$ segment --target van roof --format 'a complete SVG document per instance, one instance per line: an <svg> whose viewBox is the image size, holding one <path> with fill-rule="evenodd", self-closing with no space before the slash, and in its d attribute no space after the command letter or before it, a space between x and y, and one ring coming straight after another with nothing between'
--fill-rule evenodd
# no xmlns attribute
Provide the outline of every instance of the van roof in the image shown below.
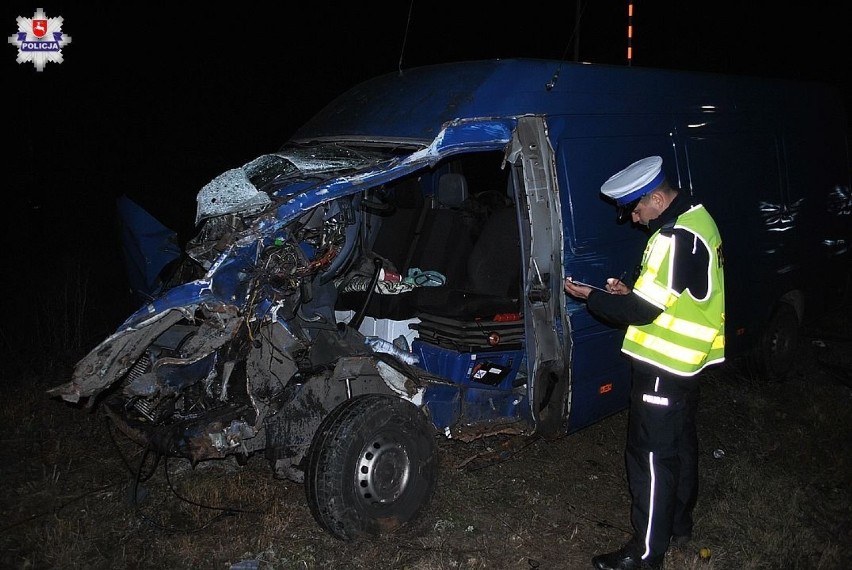
<svg viewBox="0 0 852 570"><path fill-rule="evenodd" d="M530 114L544 115L701 112L709 105L720 111L740 112L746 109L758 109L765 113L779 112L787 104L802 103L802 98L793 96L786 101L778 100L778 84L785 83L785 94L794 85L805 82L646 68L532 59L506 59L469 61L425 66L382 75L358 84L335 99L294 133L291 143L332 138L351 140L395 140L424 145L433 139L448 120L485 117L514 117Z"/></svg>

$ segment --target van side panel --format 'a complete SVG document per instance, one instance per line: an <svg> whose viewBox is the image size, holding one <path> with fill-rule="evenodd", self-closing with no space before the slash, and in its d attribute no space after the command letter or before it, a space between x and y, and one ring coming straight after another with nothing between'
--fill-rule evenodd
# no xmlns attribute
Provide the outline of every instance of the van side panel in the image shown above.
<svg viewBox="0 0 852 570"><path fill-rule="evenodd" d="M702 132L702 136L686 137L684 143L688 160L688 181L691 192L707 207L720 229L726 273L726 347L730 355L750 348L759 339L760 327L768 318L772 308L765 303L753 303L754 295L764 295L766 299L777 299L794 288L800 269L793 260L797 258L790 250L800 238L798 227L790 224L789 205L784 203L781 190L779 142L771 132L752 133L732 127L726 132Z"/></svg>
<svg viewBox="0 0 852 570"><path fill-rule="evenodd" d="M621 277L632 285L648 235L642 228L616 223L616 209L600 195L600 186L607 178L631 162L652 154L661 154L672 179L677 179L675 155L669 117L662 115L629 116L571 117L566 120L557 151L566 241L565 256L565 274L602 287L608 277ZM626 407L630 388L629 361L620 352L625 327L601 321L587 311L585 304L569 297L566 302L574 338L572 361L573 397L568 429L575 430Z"/></svg>

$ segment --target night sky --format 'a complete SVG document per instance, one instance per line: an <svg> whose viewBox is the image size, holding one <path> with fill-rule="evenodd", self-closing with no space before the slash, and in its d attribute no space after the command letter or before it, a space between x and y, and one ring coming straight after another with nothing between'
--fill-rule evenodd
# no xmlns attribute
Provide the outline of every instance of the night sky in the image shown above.
<svg viewBox="0 0 852 570"><path fill-rule="evenodd" d="M16 64L17 47L7 42L2 60L6 89L7 163L10 228L23 244L40 245L44 236L68 245L118 239L114 229L114 199L128 193L184 239L191 236L196 192L214 176L264 153L276 150L300 124L342 91L371 76L413 66L459 60L524 57L563 59L626 65L627 1L581 0L582 18L576 27L577 3L569 0L559 9L541 9L545 3L443 2L421 1L376 3L278 2L272 7L248 3L196 4L149 3L104 7L81 6L82 2L4 4L0 21L8 38L17 32L16 16L31 17L38 7L49 17L64 17L63 32L73 39L63 50L64 60L37 72L32 63ZM635 0L632 65L821 80L839 84L848 102L850 35L843 3L817 9L815 1L784 12L770 12L781 4L768 2L763 12L751 2L748 12L718 4L682 1Z"/></svg>

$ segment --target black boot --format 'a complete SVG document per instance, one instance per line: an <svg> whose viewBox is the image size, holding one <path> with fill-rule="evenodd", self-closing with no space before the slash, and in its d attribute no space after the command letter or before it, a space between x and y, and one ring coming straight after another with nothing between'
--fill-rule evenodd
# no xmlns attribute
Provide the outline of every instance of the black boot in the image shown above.
<svg viewBox="0 0 852 570"><path fill-rule="evenodd" d="M662 570L663 566L663 558L652 560L642 560L638 550L634 544L629 543L617 551L592 557L592 563L597 570Z"/></svg>

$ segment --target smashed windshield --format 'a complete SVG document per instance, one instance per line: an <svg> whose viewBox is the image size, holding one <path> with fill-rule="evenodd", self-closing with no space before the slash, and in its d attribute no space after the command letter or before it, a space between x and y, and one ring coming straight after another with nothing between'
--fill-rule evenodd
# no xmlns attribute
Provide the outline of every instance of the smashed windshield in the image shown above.
<svg viewBox="0 0 852 570"><path fill-rule="evenodd" d="M263 155L238 168L228 170L212 180L199 191L197 198L196 224L205 219L230 214L249 214L263 211L271 202L270 194L282 195L291 194L286 187L308 179L325 180L370 167L395 157L400 153L396 148L360 148L329 143L302 146L286 146L276 153Z"/></svg>

